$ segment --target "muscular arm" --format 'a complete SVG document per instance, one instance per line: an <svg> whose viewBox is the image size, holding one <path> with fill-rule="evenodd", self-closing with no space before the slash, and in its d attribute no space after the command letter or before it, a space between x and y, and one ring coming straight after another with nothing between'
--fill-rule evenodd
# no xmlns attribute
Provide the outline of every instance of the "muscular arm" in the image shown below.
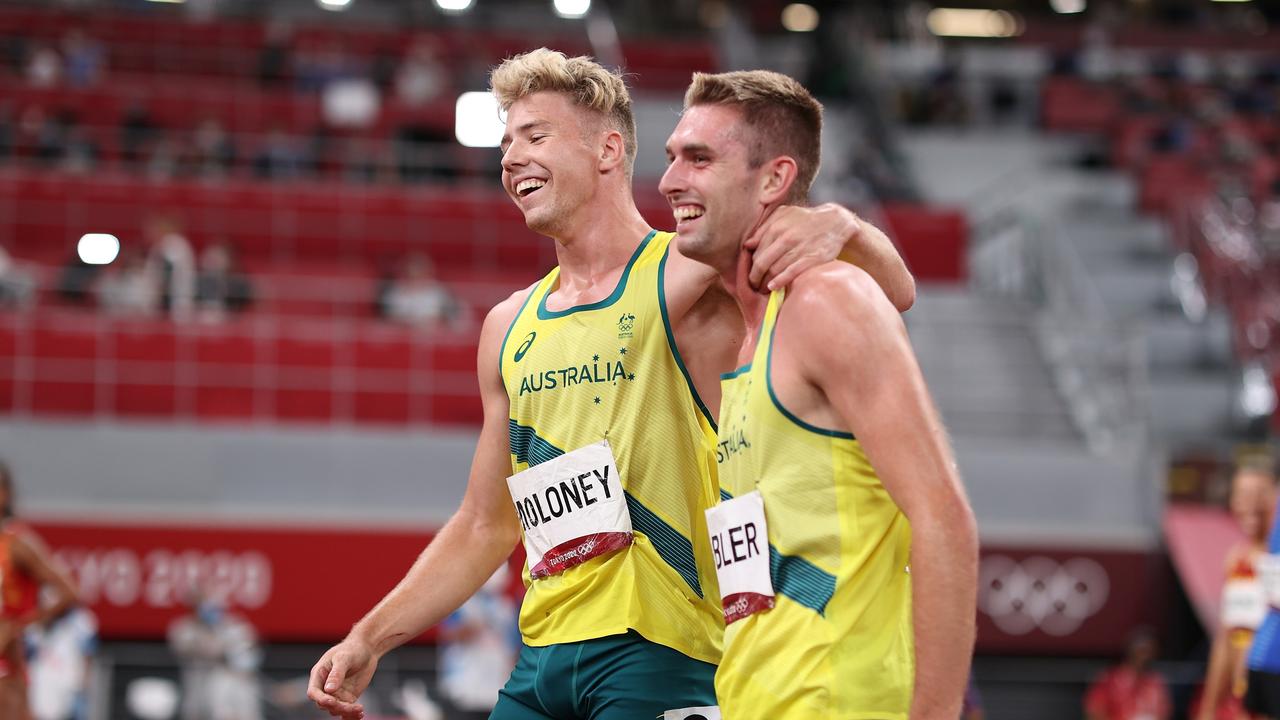
<svg viewBox="0 0 1280 720"><path fill-rule="evenodd" d="M977 539L975 522L963 490L945 432L927 390L900 317L868 275L854 268L832 263L804 275L793 284L778 325L790 333L796 362L804 379L824 396L838 420L855 434L888 493L910 521L912 530L911 569L916 660L915 687L910 718L916 720L959 717L974 640L977 569Z"/></svg>
<svg viewBox="0 0 1280 720"><path fill-rule="evenodd" d="M313 669L308 694L327 711L347 717L360 718L363 709L354 702L367 685L379 658L442 620L471 596L510 554L519 537L519 524L503 480L511 471L506 429L509 415L508 399L499 374L499 356L502 339L523 298L522 292L494 308L487 317L482 330L477 362L484 419L473 461L468 486L461 505L396 586L354 627L344 642L328 652Z"/></svg>

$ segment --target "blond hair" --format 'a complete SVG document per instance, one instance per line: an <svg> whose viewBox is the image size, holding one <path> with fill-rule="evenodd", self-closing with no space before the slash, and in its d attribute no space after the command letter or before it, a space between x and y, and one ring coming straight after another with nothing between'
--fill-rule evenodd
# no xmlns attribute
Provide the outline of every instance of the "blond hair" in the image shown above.
<svg viewBox="0 0 1280 720"><path fill-rule="evenodd" d="M685 109L701 104L729 105L740 109L751 136L746 139L748 147L748 160L752 167L758 167L770 159L784 155L792 158L797 164L797 177L790 190L788 201L796 204L805 200L820 167L820 142L823 109L821 104L797 81L785 75L764 70L730 72L715 74L695 73L684 99Z"/></svg>
<svg viewBox="0 0 1280 720"><path fill-rule="evenodd" d="M621 133L625 144L627 176L631 175L636 155L636 128L629 92L620 73L608 70L588 56L567 57L564 53L542 47L507 59L490 72L490 89L505 112L518 100L531 94L544 91L565 93L570 96L575 105L600 114L607 126Z"/></svg>

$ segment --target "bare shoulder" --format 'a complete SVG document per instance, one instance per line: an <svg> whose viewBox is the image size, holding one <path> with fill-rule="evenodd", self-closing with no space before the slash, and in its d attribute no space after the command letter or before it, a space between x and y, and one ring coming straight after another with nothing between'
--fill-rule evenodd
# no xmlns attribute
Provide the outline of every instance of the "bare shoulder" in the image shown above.
<svg viewBox="0 0 1280 720"><path fill-rule="evenodd" d="M1249 542L1243 541L1237 543L1231 547L1225 557L1224 564L1229 573L1237 563L1250 561L1253 550Z"/></svg>
<svg viewBox="0 0 1280 720"><path fill-rule="evenodd" d="M10 547L10 552L19 565L28 568L42 557L45 547L39 540L33 540L34 535L25 530L21 532L11 532Z"/></svg>
<svg viewBox="0 0 1280 720"><path fill-rule="evenodd" d="M855 265L834 261L810 269L798 276L789 286L784 307L791 309L789 315L806 319L804 324L820 331L831 326L828 321L835 320L853 327L859 327L881 322L887 317L897 318L898 313L883 291L870 275Z"/></svg>
<svg viewBox="0 0 1280 720"><path fill-rule="evenodd" d="M534 283L528 287L513 293L490 309L484 321L479 340L478 356L481 361L480 368L489 365L488 360L496 359L501 351L501 346L508 330L530 294L538 284Z"/></svg>
<svg viewBox="0 0 1280 720"><path fill-rule="evenodd" d="M538 283L536 282L526 288L513 292L510 296L493 306L487 314L484 324L484 334L490 332L490 326L502 326L504 332L519 312L525 301Z"/></svg>

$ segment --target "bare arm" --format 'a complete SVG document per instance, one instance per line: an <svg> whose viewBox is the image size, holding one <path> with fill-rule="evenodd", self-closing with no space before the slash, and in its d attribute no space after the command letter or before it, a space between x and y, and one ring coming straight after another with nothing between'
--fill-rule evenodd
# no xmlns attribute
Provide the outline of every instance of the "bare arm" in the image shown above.
<svg viewBox="0 0 1280 720"><path fill-rule="evenodd" d="M960 481L949 442L927 390L900 316L868 275L856 268L832 263L797 279L783 311L801 346L801 371L807 381L820 390L844 425L853 431L889 495L907 516L912 528L911 570L916 661L916 676L910 717L914 720L952 719L960 716L974 641L977 570L977 527Z"/></svg>
<svg viewBox="0 0 1280 720"><path fill-rule="evenodd" d="M329 713L351 718L363 717L363 708L355 702L367 686L379 659L387 652L413 638L445 618L475 592L511 552L519 537L519 525L503 479L511 472L506 431L510 405L498 371L501 342L524 294L523 292L491 310L482 329L477 363L484 417L466 493L458 510L416 560L402 580L355 626L343 642L326 653L313 669L307 695Z"/></svg>
<svg viewBox="0 0 1280 720"><path fill-rule="evenodd" d="M1214 632L1208 664L1206 670L1200 708L1197 717L1201 720L1212 720L1216 715L1216 711L1226 691L1230 687L1233 667L1232 658L1232 651L1229 640L1229 631L1220 621ZM1239 559L1239 545L1228 552L1224 577L1228 577L1230 569Z"/></svg>
<svg viewBox="0 0 1280 720"><path fill-rule="evenodd" d="M915 302L915 281L891 240L878 228L841 206L829 203L813 208L786 206L776 209L744 245L753 251L753 264L749 278L754 288L766 287L771 290L787 286L805 270L835 259L857 266L870 275L899 312L906 312Z"/></svg>
<svg viewBox="0 0 1280 720"><path fill-rule="evenodd" d="M13 539L11 547L14 559L19 566L38 582L42 588L53 588L55 595L54 602L46 604L42 604L27 617L20 620L25 624L30 623L44 624L62 614L68 609L79 602L78 592L70 579L55 563L44 548L43 544L18 534Z"/></svg>

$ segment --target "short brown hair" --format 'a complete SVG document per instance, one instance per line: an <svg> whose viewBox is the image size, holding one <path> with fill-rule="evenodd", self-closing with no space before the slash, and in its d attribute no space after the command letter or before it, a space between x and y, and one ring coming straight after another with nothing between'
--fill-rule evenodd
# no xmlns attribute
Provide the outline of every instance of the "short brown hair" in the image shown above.
<svg viewBox="0 0 1280 720"><path fill-rule="evenodd" d="M490 72L490 89L505 112L518 100L533 93L544 91L567 93L578 106L600 113L610 126L621 133L625 142L627 176L631 175L636 155L636 128L630 95L621 74L607 69L588 56L568 57L563 53L543 47L508 58Z"/></svg>
<svg viewBox="0 0 1280 720"><path fill-rule="evenodd" d="M715 74L695 73L685 96L685 109L700 104L721 104L739 107L752 136L748 141L748 160L753 167L758 167L768 160L783 155L791 157L797 163L798 175L789 195L789 202L802 202L807 196L820 166L820 143L823 107L798 81L773 71L756 70L730 72Z"/></svg>

